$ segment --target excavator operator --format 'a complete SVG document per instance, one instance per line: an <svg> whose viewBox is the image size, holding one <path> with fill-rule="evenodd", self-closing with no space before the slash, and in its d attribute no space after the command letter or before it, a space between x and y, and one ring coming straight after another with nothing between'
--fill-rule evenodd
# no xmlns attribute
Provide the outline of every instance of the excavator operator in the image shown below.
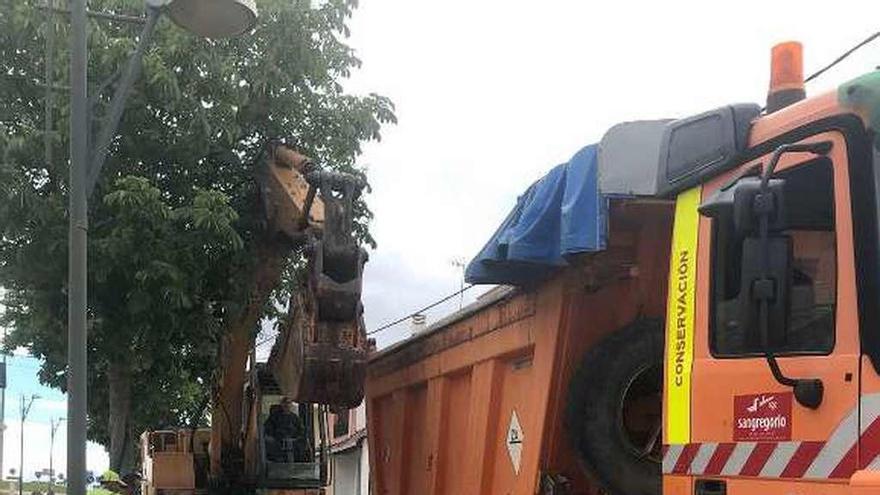
<svg viewBox="0 0 880 495"><path fill-rule="evenodd" d="M308 446L305 436L305 429L302 421L293 409L293 402L285 396L280 403L270 407L270 413L264 425L267 459L272 462L309 462Z"/></svg>

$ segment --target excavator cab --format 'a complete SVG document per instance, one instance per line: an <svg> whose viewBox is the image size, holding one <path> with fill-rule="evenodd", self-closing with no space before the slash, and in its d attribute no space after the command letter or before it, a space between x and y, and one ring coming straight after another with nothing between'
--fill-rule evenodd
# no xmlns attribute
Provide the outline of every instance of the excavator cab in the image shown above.
<svg viewBox="0 0 880 495"><path fill-rule="evenodd" d="M259 489L289 490L294 489L314 489L326 486L329 478L329 445L324 407L311 403L298 403L285 396L272 375L263 363L259 363L245 391L248 407L246 429L244 433L246 471L249 484Z"/></svg>
<svg viewBox="0 0 880 495"><path fill-rule="evenodd" d="M244 388L244 416L247 420L239 437L242 441L243 453L243 476L236 478L243 493L301 495L317 493L329 483L329 438L326 407L311 403L296 403L287 398L264 363L257 363ZM209 458L210 428L148 431L142 434L140 446L144 477L141 486L143 495L193 495L210 493Z"/></svg>

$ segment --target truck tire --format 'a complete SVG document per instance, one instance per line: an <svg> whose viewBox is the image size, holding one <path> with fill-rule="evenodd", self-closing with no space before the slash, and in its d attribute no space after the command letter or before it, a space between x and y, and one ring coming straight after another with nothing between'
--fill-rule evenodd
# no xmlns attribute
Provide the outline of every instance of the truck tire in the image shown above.
<svg viewBox="0 0 880 495"><path fill-rule="evenodd" d="M566 424L575 448L588 471L603 487L615 495L661 495L662 432L662 417L663 324L657 319L641 319L610 334L587 352L570 382L566 415Z"/></svg>

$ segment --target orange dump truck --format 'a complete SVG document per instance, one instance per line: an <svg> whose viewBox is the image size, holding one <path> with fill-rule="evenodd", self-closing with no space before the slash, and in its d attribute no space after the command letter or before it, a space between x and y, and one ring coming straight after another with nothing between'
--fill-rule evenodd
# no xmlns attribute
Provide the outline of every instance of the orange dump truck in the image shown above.
<svg viewBox="0 0 880 495"><path fill-rule="evenodd" d="M880 229L878 225L880 170L876 131L880 121L880 72L869 73L817 97L805 98L799 43L775 46L767 106L738 103L683 119L620 124L530 187L467 271L473 283L498 284L472 304L407 340L373 355L368 365L366 391L373 491L375 495L422 494L816 495L880 494Z"/></svg>

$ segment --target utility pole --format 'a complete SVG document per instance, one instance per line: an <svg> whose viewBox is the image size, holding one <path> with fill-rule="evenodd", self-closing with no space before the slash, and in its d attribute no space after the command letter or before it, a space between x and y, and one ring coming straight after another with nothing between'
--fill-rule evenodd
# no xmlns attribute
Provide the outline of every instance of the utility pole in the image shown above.
<svg viewBox="0 0 880 495"><path fill-rule="evenodd" d="M0 381L0 477L2 477L3 469L3 460L4 440L6 427L5 422L5 395L7 384L7 355L4 350L0 350L2 353L2 378ZM5 343L7 332L5 325L3 328L3 338L2 345L5 346Z"/></svg>
<svg viewBox="0 0 880 495"><path fill-rule="evenodd" d="M450 262L453 267L458 268L461 272L459 291L459 310L463 309L464 293L465 275L466 263L463 257L458 256L453 258Z"/></svg>
<svg viewBox="0 0 880 495"><path fill-rule="evenodd" d="M50 420L50 441L49 464L49 481L47 490L47 494L50 495L53 493L53 489L55 476L54 467L54 444L56 432L61 422L67 418L59 418L56 420Z"/></svg>
<svg viewBox="0 0 880 495"><path fill-rule="evenodd" d="M88 61L87 38L86 0L71 0L69 4L70 12L70 132L69 240L68 325L68 407L67 454L68 492L72 495L85 495L87 404L86 292L87 288L87 205L86 186L88 170L88 131L87 65Z"/></svg>
<svg viewBox="0 0 880 495"><path fill-rule="evenodd" d="M25 398L24 394L20 394L20 423L21 427L20 434L20 457L19 480L19 495L23 495L23 474L24 470L23 468L24 446L24 427L26 418L34 402L38 397L35 393L28 399Z"/></svg>

